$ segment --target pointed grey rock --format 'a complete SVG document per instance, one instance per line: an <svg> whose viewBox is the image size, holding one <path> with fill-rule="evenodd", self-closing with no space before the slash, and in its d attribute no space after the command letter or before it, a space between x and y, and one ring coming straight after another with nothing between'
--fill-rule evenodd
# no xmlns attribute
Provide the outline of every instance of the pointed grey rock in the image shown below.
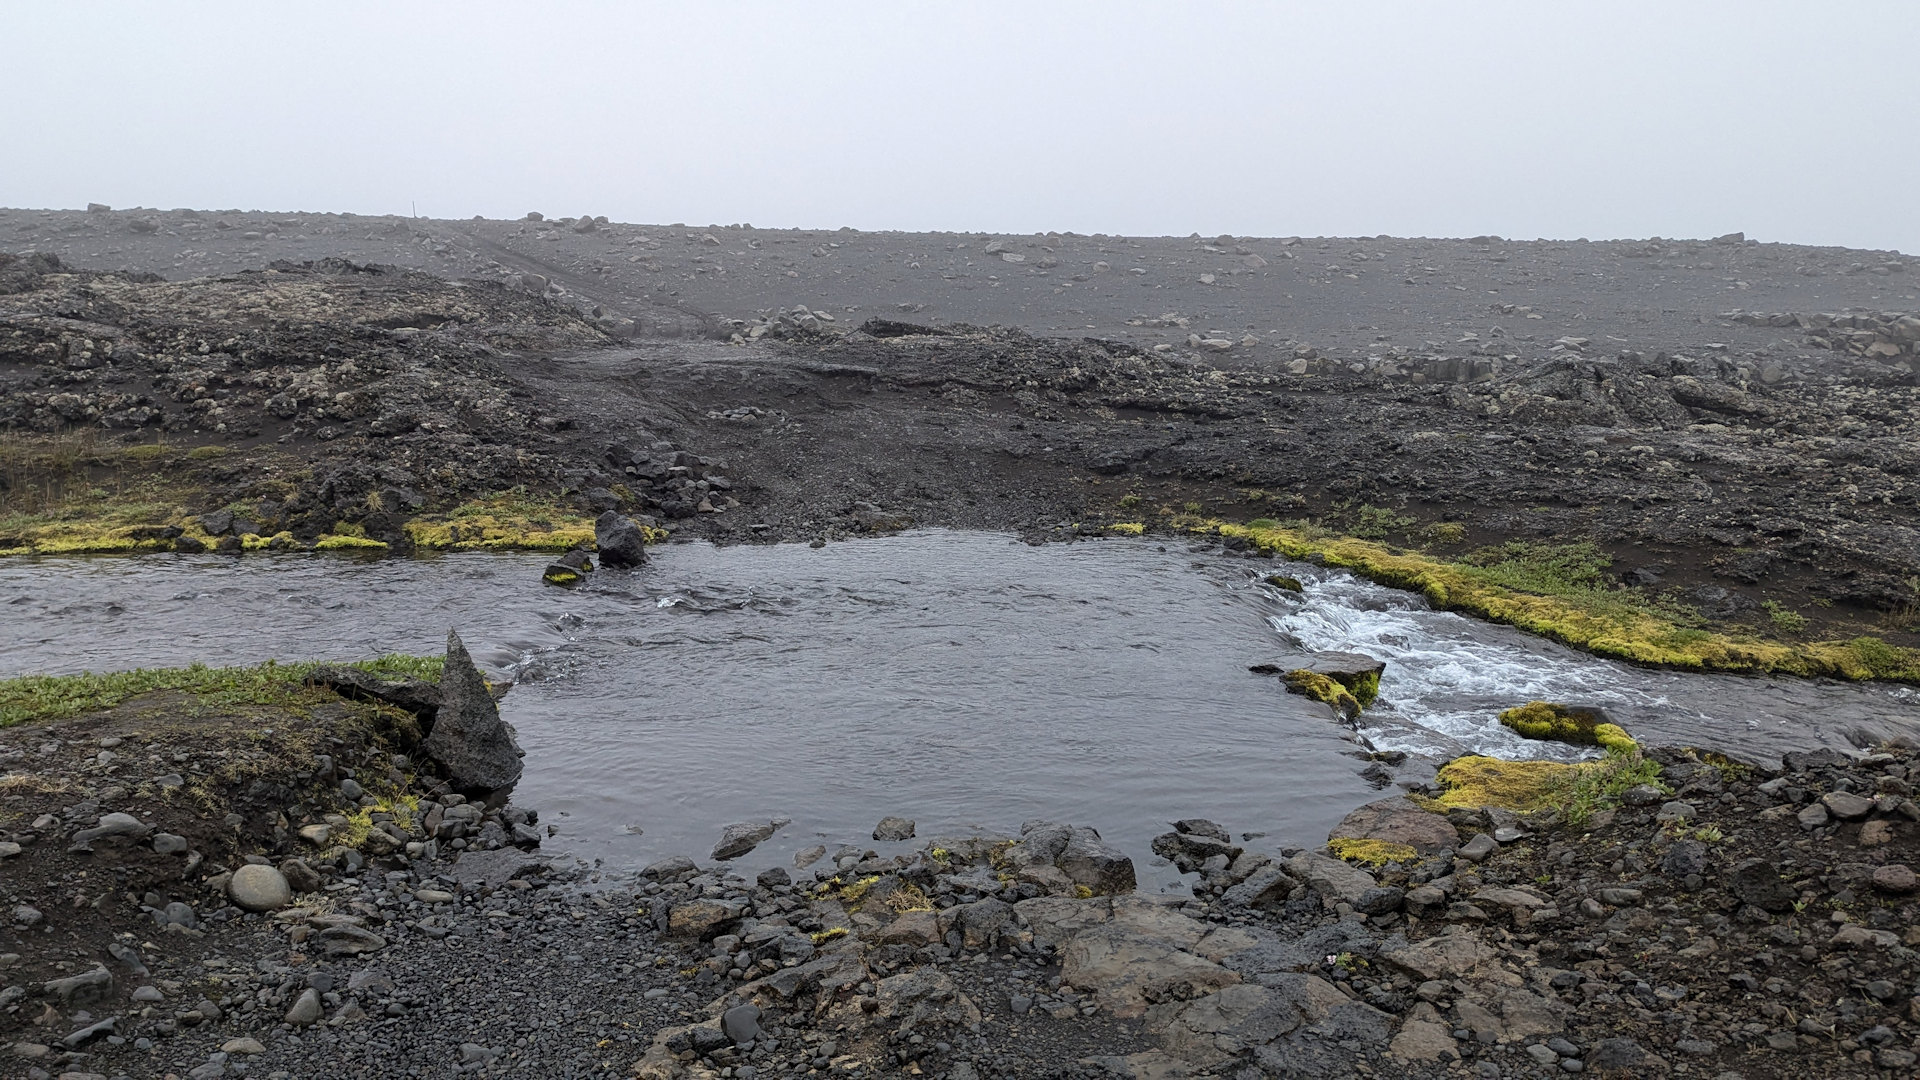
<svg viewBox="0 0 1920 1080"><path fill-rule="evenodd" d="M510 728L503 722L487 685L455 631L450 631L440 688L441 700L432 729L424 744L427 754L444 766L453 785L458 789L495 791L512 786L522 775L521 752Z"/></svg>

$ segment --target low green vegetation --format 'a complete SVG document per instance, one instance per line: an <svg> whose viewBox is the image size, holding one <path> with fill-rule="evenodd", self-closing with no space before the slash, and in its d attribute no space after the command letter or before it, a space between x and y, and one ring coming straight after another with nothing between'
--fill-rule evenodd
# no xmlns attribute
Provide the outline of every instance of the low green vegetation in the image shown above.
<svg viewBox="0 0 1920 1080"><path fill-rule="evenodd" d="M1604 758L1596 762L1581 764L1554 786L1551 797L1570 825L1583 825L1596 813L1618 807L1625 792L1640 785L1650 785L1670 793L1670 789L1658 780L1662 770L1658 763L1633 751L1609 750Z"/></svg>
<svg viewBox="0 0 1920 1080"><path fill-rule="evenodd" d="M1396 532L1403 532L1417 524L1417 519L1385 508L1363 504L1348 513L1347 521L1349 530L1354 536L1371 540L1381 540Z"/></svg>
<svg viewBox="0 0 1920 1080"><path fill-rule="evenodd" d="M1572 779L1580 765L1543 761L1509 761L1496 758L1470 755L1455 759L1439 769L1436 779L1442 790L1437 797L1416 800L1437 811L1455 808L1475 809L1490 806L1523 814L1554 807L1556 790Z"/></svg>
<svg viewBox="0 0 1920 1080"><path fill-rule="evenodd" d="M1593 711L1572 708L1556 703L1534 701L1526 705L1505 710L1498 716L1501 724L1528 739L1557 741L1574 745L1594 746L1625 752L1637 749L1637 744L1623 729L1611 723L1602 722Z"/></svg>
<svg viewBox="0 0 1920 1080"><path fill-rule="evenodd" d="M480 550L517 550L562 551L594 544L593 518L515 490L471 501L443 513L422 515L406 523L406 533L417 547L433 550L467 551ZM649 542L659 538L650 533Z"/></svg>
<svg viewBox="0 0 1920 1080"><path fill-rule="evenodd" d="M1821 641L1777 641L1730 629L1706 630L1697 615L1636 590L1611 584L1605 575L1606 555L1591 545L1502 544L1452 561L1349 536L1337 536L1306 523L1281 523L1268 518L1237 524L1177 517L1175 527L1238 538L1279 556L1343 568L1380 583L1421 593L1434 607L1506 623L1599 655L1644 664L1689 670L1764 673L1920 682L1920 650L1903 648L1871 636Z"/></svg>
<svg viewBox="0 0 1920 1080"><path fill-rule="evenodd" d="M1565 763L1538 761L1512 761L1480 756L1460 757L1442 767L1436 776L1443 792L1436 798L1416 800L1433 809L1496 807L1520 813L1557 810L1568 823L1579 826L1601 811L1616 808L1627 791L1643 784L1667 790L1660 782L1661 766L1637 751L1609 750L1603 758L1591 762Z"/></svg>
<svg viewBox="0 0 1920 1080"><path fill-rule="evenodd" d="M1782 633L1799 634L1804 632L1808 624L1806 617L1785 607L1777 601L1767 600L1762 602L1761 607L1766 611L1773 626Z"/></svg>
<svg viewBox="0 0 1920 1080"><path fill-rule="evenodd" d="M323 661L284 663L270 661L255 666L214 668L198 663L185 668L145 669L111 673L56 676L32 675L0 681L0 728L31 722L43 722L110 708L143 695L166 692L189 695L218 706L283 703L304 692L304 681ZM392 654L350 665L390 678L415 678L438 681L444 658Z"/></svg>
<svg viewBox="0 0 1920 1080"><path fill-rule="evenodd" d="M1393 862L1412 863L1418 859L1418 851L1409 845L1374 839L1344 838L1330 840L1327 846L1335 857L1351 862L1377 867Z"/></svg>

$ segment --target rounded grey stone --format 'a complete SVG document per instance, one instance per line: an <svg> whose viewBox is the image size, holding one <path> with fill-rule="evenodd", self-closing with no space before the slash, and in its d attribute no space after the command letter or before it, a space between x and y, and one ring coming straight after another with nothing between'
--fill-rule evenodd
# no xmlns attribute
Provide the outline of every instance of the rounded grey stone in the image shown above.
<svg viewBox="0 0 1920 1080"><path fill-rule="evenodd" d="M276 910L288 906L292 900L292 890L285 876L278 870L270 866L248 864L237 869L229 880L227 892L234 905L248 911L261 912Z"/></svg>

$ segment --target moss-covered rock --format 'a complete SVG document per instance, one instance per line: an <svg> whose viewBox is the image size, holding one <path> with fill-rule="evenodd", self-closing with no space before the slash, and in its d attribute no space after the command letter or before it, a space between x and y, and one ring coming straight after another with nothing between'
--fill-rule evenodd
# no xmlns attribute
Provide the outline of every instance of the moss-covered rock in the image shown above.
<svg viewBox="0 0 1920 1080"><path fill-rule="evenodd" d="M1297 669L1287 673L1283 678L1290 691L1329 705L1350 722L1358 718L1363 708L1357 697L1338 681L1330 676L1304 669Z"/></svg>
<svg viewBox="0 0 1920 1080"><path fill-rule="evenodd" d="M1499 715L1500 723L1525 738L1561 742L1574 745L1593 746L1622 753L1637 750L1637 743L1620 727L1606 720L1604 714L1595 710L1575 708L1555 703L1535 701L1522 706L1505 710Z"/></svg>

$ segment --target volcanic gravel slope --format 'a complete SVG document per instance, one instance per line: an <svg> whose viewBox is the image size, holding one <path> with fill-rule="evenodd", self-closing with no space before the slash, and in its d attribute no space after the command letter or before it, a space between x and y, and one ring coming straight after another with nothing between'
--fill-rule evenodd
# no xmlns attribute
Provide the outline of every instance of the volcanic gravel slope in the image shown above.
<svg viewBox="0 0 1920 1080"><path fill-rule="evenodd" d="M428 278L352 272L362 300L328 309L309 298L339 292L340 262L183 286L55 278L3 302L16 340L94 334L93 357L50 364L22 345L0 358L10 425L31 430L98 423L329 459L342 469L318 516L344 511L385 487L433 504L516 483L563 490L588 513L614 507L672 518L706 502L722 512L676 523L682 533L741 539L807 538L903 521L1049 532L1095 519L1191 505L1230 517L1303 517L1405 543L1597 539L1619 560L1616 569L1718 619L1757 619L1768 600L1831 630L1906 638L1920 594L1920 531L1916 531L1916 277L1904 255L1739 241L1549 241L955 235L636 226L579 220L502 222L180 211L58 212L0 211L0 250L34 248L87 267L181 276L253 270L280 258L388 261L474 281L453 290ZM169 370L106 362L130 329ZM213 331L205 364L164 334L188 323ZM665 475L688 452L716 477ZM469 314L435 313L454 296Z"/></svg>

